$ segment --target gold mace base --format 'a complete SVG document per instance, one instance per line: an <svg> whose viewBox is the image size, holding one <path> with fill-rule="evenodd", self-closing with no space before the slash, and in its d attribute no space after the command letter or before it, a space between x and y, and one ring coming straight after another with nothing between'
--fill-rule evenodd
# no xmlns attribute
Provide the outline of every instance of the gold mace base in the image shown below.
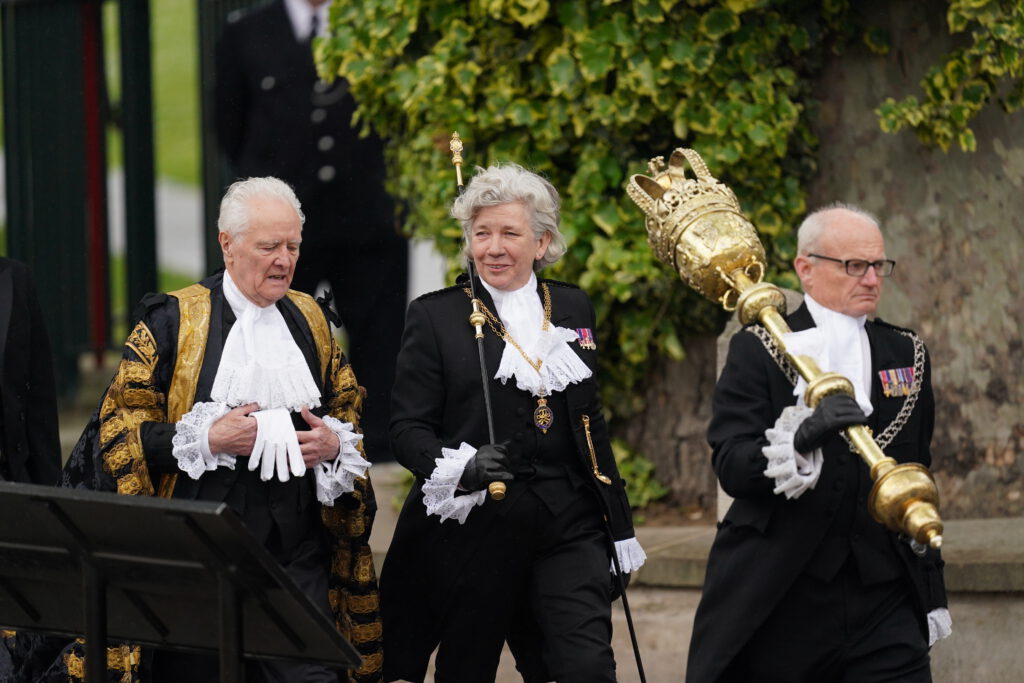
<svg viewBox="0 0 1024 683"><path fill-rule="evenodd" d="M929 471L922 465L915 463L899 464L884 454L873 438L870 429L863 425L854 425L844 430L855 451L869 467L873 484L868 503L869 511L873 518L895 532L905 534L921 544L941 548L943 525L938 511L939 501L937 488ZM785 350L783 335L791 331L784 319L785 297L777 286L764 282L753 282L741 271L734 271L729 278L738 293L737 312L743 324L759 323L767 329L786 356L807 382L808 386L805 396L805 404L814 409L825 396L842 393L853 396L855 391L848 379L835 373L823 372L812 358L791 354Z"/></svg>
<svg viewBox="0 0 1024 683"><path fill-rule="evenodd" d="M498 501L503 500L506 495L506 485L502 482L491 482L488 486L488 491L491 498Z"/></svg>
<svg viewBox="0 0 1024 683"><path fill-rule="evenodd" d="M904 532L919 543L929 545L934 548L941 548L943 524L938 512L938 493L930 472L920 464L914 463L897 464L891 458L887 458L871 470L875 482L870 493L868 504L871 515L875 520L891 529Z"/></svg>

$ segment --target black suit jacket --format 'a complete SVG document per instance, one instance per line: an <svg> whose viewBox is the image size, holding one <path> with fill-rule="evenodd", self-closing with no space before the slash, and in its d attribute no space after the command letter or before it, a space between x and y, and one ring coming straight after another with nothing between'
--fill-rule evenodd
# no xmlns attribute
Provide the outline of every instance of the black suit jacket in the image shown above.
<svg viewBox="0 0 1024 683"><path fill-rule="evenodd" d="M50 485L56 484L60 476L61 462L56 395L50 343L28 267L17 261L0 257L0 402L2 406L2 450L4 462L0 463L0 474L14 481Z"/></svg>
<svg viewBox="0 0 1024 683"><path fill-rule="evenodd" d="M715 682L802 571L821 562L834 536L850 534L838 562L851 556L865 582L888 580L891 572L908 579L921 627L927 635L926 611L946 604L939 553L931 550L925 558L917 558L905 543L871 519L865 503L871 484L868 468L837 434L823 446L823 468L816 486L793 501L773 493L774 482L764 476L766 434L784 408L796 403L793 387L755 335L743 330L731 339L727 360L715 390L708 439L713 449L712 464L725 492L735 499L719 528L709 558L702 599L696 614L687 672L687 681ZM877 436L895 418L906 398L884 396L878 370L913 366L913 342L894 327L878 320L865 324L871 351L871 401L874 409L868 423ZM900 462L916 462L929 467L934 411L929 362L926 355L922 387L914 411L884 453ZM786 319L795 332L814 326L810 312L803 306Z"/></svg>
<svg viewBox="0 0 1024 683"><path fill-rule="evenodd" d="M237 177L275 176L293 185L307 219L303 233L305 251L321 247L353 246L399 241L392 200L384 190L385 171L382 141L374 134L362 138L350 124L356 105L343 78L329 86L318 82L309 41L297 41L282 0L230 17L217 48L216 73L216 128L219 141Z"/></svg>
<svg viewBox="0 0 1024 683"><path fill-rule="evenodd" d="M410 304L393 390L390 434L395 458L418 477L401 512L381 578L385 613L389 608L421 614L423 637L428 640L443 618L448 604L446 596L459 579L463 557L473 552L472 535L487 533L489 520L509 509L527 489L525 481L511 481L505 501L488 500L471 511L464 528L455 519L440 523L437 516L426 516L420 486L435 468L435 460L442 457L442 447L457 448L463 441L475 447L489 443L476 341L468 320L472 305L461 284L417 298ZM634 536L629 506L613 455L596 383L597 351L571 345L595 375L564 390L574 449L567 459L578 496L598 492L614 540L622 540ZM517 389L513 380L505 384L489 380L497 442L509 441L512 458L528 457L538 440L552 437L540 434L531 421L536 399L527 392ZM595 328L595 315L586 293L571 285L544 279L551 291L551 323L565 328ZM488 377L494 378L505 344L485 325L484 348ZM593 475L582 415L588 415L598 469L613 481L609 486L598 482ZM476 293L491 311L496 310L488 292L478 283ZM496 566L491 580L501 580L501 568Z"/></svg>

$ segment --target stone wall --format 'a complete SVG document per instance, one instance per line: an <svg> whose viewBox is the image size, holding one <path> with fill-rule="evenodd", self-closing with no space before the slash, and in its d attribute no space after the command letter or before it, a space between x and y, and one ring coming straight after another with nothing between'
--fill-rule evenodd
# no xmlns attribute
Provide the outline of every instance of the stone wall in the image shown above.
<svg viewBox="0 0 1024 683"><path fill-rule="evenodd" d="M1022 253L1024 170L1024 114L1008 115L996 106L988 106L974 126L978 144L975 154L924 148L912 132L882 133L872 110L886 98L920 93L919 78L953 46L945 25L944 2L874 3L863 4L869 20L890 30L895 47L887 56L879 56L858 45L828 64L817 89L822 105L817 131L820 137L820 172L810 191L810 208L835 200L857 203L881 218L889 256L898 262L894 277L886 283L879 315L886 320L918 330L930 349L937 408L932 469L937 479L946 518L1024 515L1024 456L1021 452L1024 423L1022 404Z"/></svg>
<svg viewBox="0 0 1024 683"><path fill-rule="evenodd" d="M816 130L820 138L819 173L810 190L810 208L837 200L858 204L880 216L886 237L888 255L899 262L893 278L886 283L879 315L888 321L918 330L931 353L937 407L932 469L937 479L945 518L1024 515L1024 456L1021 452L1024 425L1021 329L1024 325L1021 260L1024 225L1024 112L1009 116L996 106L989 106L974 126L979 148L974 154L925 148L911 132L882 133L873 110L886 98L918 94L921 75L954 45L945 25L944 2L888 3L874 0L859 4L870 21L889 30L895 49L881 57L856 44L828 63L816 89L821 102ZM713 339L687 339L688 358L680 363L664 362L653 375L647 393L648 411L625 427L623 436L654 460L661 480L672 488L675 503L714 508L715 486L704 436L714 378Z"/></svg>

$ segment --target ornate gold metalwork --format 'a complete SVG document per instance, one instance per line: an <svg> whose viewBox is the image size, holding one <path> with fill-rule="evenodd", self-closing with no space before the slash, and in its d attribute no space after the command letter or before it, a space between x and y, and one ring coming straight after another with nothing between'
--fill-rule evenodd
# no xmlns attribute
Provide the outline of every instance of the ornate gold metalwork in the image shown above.
<svg viewBox="0 0 1024 683"><path fill-rule="evenodd" d="M454 131L450 143L450 150L452 154L452 161L456 170L457 182L457 186L461 188L464 184L461 169L463 161L462 153L463 149L463 144L457 131Z"/></svg>
<svg viewBox="0 0 1024 683"><path fill-rule="evenodd" d="M315 343L319 350L318 354L321 365L321 378L326 377L327 366L332 356L332 345L333 339L329 326L319 305L312 296L295 290L288 290L287 297L297 306L309 325Z"/></svg>
<svg viewBox="0 0 1024 683"><path fill-rule="evenodd" d="M691 149L676 149L666 167L663 157L652 158L648 166L654 177L633 175L627 188L629 195L645 214L650 243L658 259L676 269L684 281L704 296L722 305L728 310L735 310L740 290L735 281L736 274L742 274L755 283L760 281L765 271L765 254L754 227L743 214L738 201L732 191L712 177L700 156ZM685 176L683 161L689 161L697 177L690 179Z"/></svg>
<svg viewBox="0 0 1024 683"><path fill-rule="evenodd" d="M478 328L478 335L481 339L483 334L479 327L484 323L480 320L480 326L475 322L477 313L481 314L495 335L515 348L524 360L539 374L544 359L532 359L522 348L508 332L499 318L479 299L472 299L472 295L468 287L462 290L473 300L474 312L470 317L470 323ZM543 295L543 311L542 330L546 331L550 328L551 308L551 299L550 290L547 283L540 283Z"/></svg>
<svg viewBox="0 0 1024 683"><path fill-rule="evenodd" d="M608 477L599 471L594 447L590 429L590 419L588 415L582 415L582 421L584 426L586 439L592 466L592 473L597 480L604 484L608 485L612 485L612 480Z"/></svg>
<svg viewBox="0 0 1024 683"><path fill-rule="evenodd" d="M743 324L760 323L808 384L804 402L813 407L829 393L853 394L851 383L840 375L823 372L812 358L787 352L782 337L791 331L785 321L785 299L776 286L763 282L765 255L753 225L743 216L733 191L713 178L699 155L691 149L675 149L667 166L661 156L651 160L649 168L654 177L632 175L627 192L644 213L650 242L657 258L677 270L681 278L705 297L721 304L727 310L736 310ZM935 483L927 469L918 464L899 464L884 454L865 425L855 425L844 430L848 441L869 467L874 484L868 501L872 517L892 530L905 533L920 543L941 547L943 526L938 510L939 499ZM687 179L683 162L688 161L696 177Z"/></svg>

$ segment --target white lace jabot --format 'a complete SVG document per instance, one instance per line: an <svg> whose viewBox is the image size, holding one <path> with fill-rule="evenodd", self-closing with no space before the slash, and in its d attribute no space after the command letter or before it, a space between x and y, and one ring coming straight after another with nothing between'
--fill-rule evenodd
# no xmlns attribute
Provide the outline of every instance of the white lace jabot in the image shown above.
<svg viewBox="0 0 1024 683"><path fill-rule="evenodd" d="M804 300L816 326L802 331L786 334L783 341L788 352L813 357L823 371L838 373L848 378L855 388L855 398L866 415L870 416L873 410L870 400L870 348L864 327L866 316L852 317L824 307L806 294ZM798 398L798 405L803 405L803 395L807 386L806 382L801 376L793 392Z"/></svg>
<svg viewBox="0 0 1024 683"><path fill-rule="evenodd" d="M248 300L225 271L223 278L223 295L237 318L226 340L209 402L198 402L178 421L172 443L172 453L180 469L194 479L198 479L206 472L222 467L235 468L236 455L211 452L208 439L210 427L233 407L251 403L259 404L260 411L251 414L261 423L261 431L267 427L258 415L287 411L300 412L303 405L312 408L320 406L320 395L310 370L282 315L275 305L260 307ZM323 417L325 425L338 437L340 447L337 455L314 466L317 500L330 507L338 497L353 490L356 477L364 477L371 464L363 458L357 446L363 435L355 432L353 425L328 415ZM286 414L276 427L274 440L296 439L290 417ZM258 440L248 462L252 471L258 455L270 461L273 453L257 450L265 447ZM306 472L297 454L292 453L291 475L304 476ZM269 480L274 468L265 465L260 475L263 481ZM287 481L283 461L277 463L278 479Z"/></svg>
<svg viewBox="0 0 1024 683"><path fill-rule="evenodd" d="M531 359L542 361L539 373L529 364L512 344L506 342L502 357L495 378L503 383L514 376L518 388L537 396L564 390L569 385L589 378L593 373L568 344L579 340L575 330L549 325L546 331L542 329L544 318L543 305L537 291L537 278L532 272L529 281L522 287L513 291L498 290L481 280L494 301L497 315L508 333Z"/></svg>
<svg viewBox="0 0 1024 683"><path fill-rule="evenodd" d="M220 363L211 393L211 398L232 407L254 402L259 404L261 409L284 408L298 413L304 405L313 408L320 405L320 395L309 368L282 315L275 305L260 307L246 298L226 271L223 277L223 293L236 318L225 342Z"/></svg>

